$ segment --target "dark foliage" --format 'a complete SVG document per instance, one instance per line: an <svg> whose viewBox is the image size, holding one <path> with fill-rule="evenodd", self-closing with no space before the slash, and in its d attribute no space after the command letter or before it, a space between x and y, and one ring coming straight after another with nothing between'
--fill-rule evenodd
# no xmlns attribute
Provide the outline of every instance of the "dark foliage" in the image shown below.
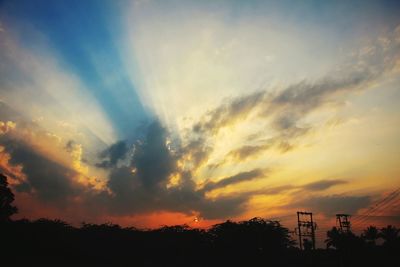
<svg viewBox="0 0 400 267"><path fill-rule="evenodd" d="M333 257L332 260L337 262L338 266L398 266L398 259L395 251L400 251L400 239L399 232L395 227L391 226L383 228L379 231L376 227L371 226L364 230L360 237L351 232L343 232L334 227L327 232L327 238L325 242L327 246L327 251L331 251L337 257ZM383 245L377 245L377 241L383 241Z"/></svg>
<svg viewBox="0 0 400 267"><path fill-rule="evenodd" d="M209 230L195 229L191 228L186 225L168 226L152 230L140 230L133 228L123 228L114 224L91 224L83 223L79 229L59 220L40 219L35 221L22 220L5 222L1 223L2 250L6 256L2 260L9 264L37 263L46 264L54 263L76 265L76 264L115 265L130 262L135 265L142 266L158 266L162 265L181 266L209 266L213 263L228 264L244 263L250 261L254 262L269 259L279 260L278 255L282 255L295 244L290 238L288 230L276 222L267 221L258 218L237 223L229 221L216 225Z"/></svg>
<svg viewBox="0 0 400 267"><path fill-rule="evenodd" d="M372 226L367 228L360 237L351 232L343 232L334 227L327 232L326 249L312 250L311 244L305 245L306 250L300 251L290 236L290 232L277 221L270 221L259 218L238 222L228 221L215 225L207 230L190 228L186 225L166 226L151 230L142 230L134 228L124 228L114 224L92 224L84 223L79 227L74 227L65 222L58 220L42 219L31 221L25 219L13 221L9 218L17 209L10 205L14 199L4 176L0 176L1 188L2 219L0 223L0 266L178 266L300 266L323 266L327 267L342 266L398 266L398 253L400 249L400 230L390 225L381 229Z"/></svg>
<svg viewBox="0 0 400 267"><path fill-rule="evenodd" d="M17 208L11 205L11 204L14 200L14 195L8 186L7 177L2 174L0 174L0 222L9 220L12 215L16 213L17 213Z"/></svg>
<svg viewBox="0 0 400 267"><path fill-rule="evenodd" d="M255 218L247 221L237 222L228 221L215 225L210 230L194 229L186 225L166 226L151 230L141 230L134 228L124 228L114 224L90 224L84 223L78 228L59 220L40 219L35 221L23 220L1 222L0 226L1 246L1 266L29 266L33 265L60 266L250 266L254 265L275 266L396 266L398 250L400 251L399 232L394 226L389 226L378 231L379 236L387 238L379 245L369 242L369 237L359 237L351 233L344 233L335 228L328 232L328 249L322 249L299 251L290 237L288 229L283 227L277 222Z"/></svg>

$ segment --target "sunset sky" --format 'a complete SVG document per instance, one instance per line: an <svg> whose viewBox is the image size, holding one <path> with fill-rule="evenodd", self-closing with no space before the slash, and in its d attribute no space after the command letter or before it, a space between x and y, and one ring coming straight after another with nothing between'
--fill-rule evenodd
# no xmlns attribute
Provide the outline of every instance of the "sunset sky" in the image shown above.
<svg viewBox="0 0 400 267"><path fill-rule="evenodd" d="M100 1L10 1L0 2L0 170L6 175L14 193L19 211L15 218L58 218L72 223L87 222L111 222L142 227L156 227L166 224L186 224L203 227L229 219L278 218L291 225L297 210L313 211L321 226L334 226L336 212L353 214L354 225L400 223L400 144L400 1L394 1ZM379 202L385 204L377 210L372 209Z"/></svg>

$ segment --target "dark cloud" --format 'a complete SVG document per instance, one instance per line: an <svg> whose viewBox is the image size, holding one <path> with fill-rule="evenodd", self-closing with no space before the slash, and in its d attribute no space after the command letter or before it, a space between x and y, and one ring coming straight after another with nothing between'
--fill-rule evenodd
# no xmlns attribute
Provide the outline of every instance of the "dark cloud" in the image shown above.
<svg viewBox="0 0 400 267"><path fill-rule="evenodd" d="M28 192L31 191L44 201L49 201L61 203L65 203L70 197L75 196L82 192L82 188L73 182L73 177L77 174L75 171L61 165L45 157L38 153L32 148L19 141L7 138L1 140L6 152L10 154L11 158L8 163L15 166L18 165L22 167L22 172L26 175L27 181L17 186L17 190Z"/></svg>
<svg viewBox="0 0 400 267"><path fill-rule="evenodd" d="M137 178L133 172L131 167L127 166L123 166L118 168L114 168L109 175L109 180L107 184L109 189L116 195L123 198L129 198L134 191L141 186Z"/></svg>
<svg viewBox="0 0 400 267"><path fill-rule="evenodd" d="M245 204L249 201L249 196L245 195L239 195L235 196L221 197L214 200L210 200L204 199L197 205L197 209L201 212L201 217L208 219L223 219L228 218L239 215L245 211Z"/></svg>
<svg viewBox="0 0 400 267"><path fill-rule="evenodd" d="M143 186L150 188L158 185L163 182L167 181L169 175L175 171L176 167L176 158L172 153L167 146L166 131L158 121L151 123L148 128L146 137L144 142L135 146L135 152L132 160L132 164L136 169L136 173Z"/></svg>
<svg viewBox="0 0 400 267"><path fill-rule="evenodd" d="M318 191L325 190L333 186L342 184L346 184L347 182L343 180L322 180L314 182L302 186L302 188L311 191Z"/></svg>
<svg viewBox="0 0 400 267"><path fill-rule="evenodd" d="M102 168L108 169L116 166L119 161L124 159L129 150L129 149L125 141L119 141L117 142L101 152L99 156L100 159L102 159L102 162L96 164L97 167ZM71 141L67 143L67 148L68 150L68 145L72 147L72 145Z"/></svg>
<svg viewBox="0 0 400 267"><path fill-rule="evenodd" d="M109 180L107 184L113 195L110 199L110 203L117 212L127 213L131 212L146 211L153 209L157 210L162 203L157 203L167 197L166 185L168 181L168 177L175 171L176 165L176 158L168 148L166 144L166 138L167 132L157 120L147 127L144 139L137 142L134 147L134 153L130 157L126 165L118 166L114 164L110 171Z"/></svg>
<svg viewBox="0 0 400 267"><path fill-rule="evenodd" d="M108 160L107 167L109 174L106 190L99 192L85 190L74 183L72 177L77 173L40 155L29 147L19 142L4 141L6 152L11 154L10 165L22 165L22 171L27 175L27 182L18 186L18 190L35 194L41 199L60 205L72 197L79 195L88 209L98 209L102 212L115 215L125 215L158 211L171 211L189 214L199 212L201 216L207 219L220 219L239 215L246 209L246 204L251 197L257 194L276 194L295 189L322 190L344 182L338 180L320 181L300 186L284 186L244 193L208 199L205 192L235 184L265 177L265 170L256 169L224 178L216 182L207 182L203 188L197 189L191 170L182 170L177 167L177 162L183 154L184 148L169 149L167 145L168 134L165 128L156 120L147 127L145 136L134 144L134 153L129 153L127 143L122 141L112 145L103 154ZM178 185L173 187L166 187L171 175L180 175L180 181ZM66 151L73 149L75 143L71 141L66 144Z"/></svg>
<svg viewBox="0 0 400 267"><path fill-rule="evenodd" d="M109 180L107 185L112 195L103 192L94 197L101 198L98 202L107 206L109 212L120 215L166 210L191 214L198 211L205 219L225 218L238 215L243 212L249 199L256 194L278 194L290 190L301 190L320 191L345 182L338 180L323 180L301 186L288 185L210 199L206 197L206 192L231 185L265 177L265 170L256 169L227 177L215 182L208 182L198 190L192 176L192 170L182 170L177 167L177 162L187 150L178 147L173 150L169 149L167 145L168 134L165 128L156 120L148 126L145 137L136 143L133 155L128 156L128 164L119 166L115 165L110 170ZM177 175L181 178L178 185L171 187L167 187L168 182L171 175Z"/></svg>
<svg viewBox="0 0 400 267"><path fill-rule="evenodd" d="M21 192L32 193L32 188L29 183L24 182L19 184L18 184L13 187L15 188L17 192Z"/></svg>
<svg viewBox="0 0 400 267"><path fill-rule="evenodd" d="M355 214L358 210L369 206L371 202L371 196L354 196L332 195L329 196L316 196L297 201L292 202L288 207L297 208L302 208L311 210L315 212L321 212L325 214L330 216L338 213Z"/></svg>
<svg viewBox="0 0 400 267"><path fill-rule="evenodd" d="M230 185L235 184L242 182L249 181L260 178L264 178L265 171L260 169L253 169L255 170L244 172L242 172L232 176L224 178L216 182L210 182L206 183L204 187L201 189L204 191L209 191L225 187Z"/></svg>
<svg viewBox="0 0 400 267"><path fill-rule="evenodd" d="M157 120L148 126L145 137L135 144L134 154L130 156L128 165L115 166L111 168L107 186L111 193L103 192L91 196L88 202L104 203L110 213L119 215L146 212L151 212L156 210L173 211L189 214L200 212L202 217L209 219L224 218L240 214L250 196L246 195L225 196L209 200L205 195L206 191L249 180L255 179L263 175L263 171L258 169L228 177L218 182L206 184L205 188L197 189L190 170L184 170L177 168L177 163L185 148L169 149L166 144L167 138L167 131ZM170 175L180 175L180 183L173 187L167 187Z"/></svg>
<svg viewBox="0 0 400 267"><path fill-rule="evenodd" d="M255 191L252 191L251 194L271 195L280 194L291 190L295 190L295 192L299 192L305 190L313 192L322 191L323 191L337 185L344 184L348 183L347 182L342 180L321 180L314 182L303 185L285 185L267 188L260 189Z"/></svg>
<svg viewBox="0 0 400 267"><path fill-rule="evenodd" d="M89 187L85 188L74 182L74 178L78 173L43 156L20 140L15 140L5 135L0 136L0 142L5 148L5 152L10 154L9 164L14 166L19 165L26 176L26 181L16 186L15 190L26 192L58 207L72 204L75 198L79 196L81 206L94 216L101 214L120 215L127 215L159 211L181 212L187 214L198 212L206 219L224 218L241 214L249 197L245 195L226 196L213 199L209 199L205 196L205 192L197 189L191 170L185 170L177 168L177 162L182 154L183 148L172 150L167 146L168 133L159 122L155 121L148 126L145 131L145 136L134 144L133 153L129 153L126 142L117 142L104 151L104 155L109 173L106 189L99 191L93 190ZM213 186L217 187L240 182L260 174L260 170L256 170L230 177ZM173 187L167 187L170 175L177 175L181 178L179 184ZM68 151L72 151L75 145L74 141L69 141L64 148Z"/></svg>
<svg viewBox="0 0 400 267"><path fill-rule="evenodd" d="M68 152L72 152L74 148L75 142L73 140L69 140L66 144L65 146L65 150Z"/></svg>
<svg viewBox="0 0 400 267"><path fill-rule="evenodd" d="M92 199L103 198L100 202L96 201L96 205L103 202L108 208L108 212L113 214L122 215L151 212L156 211L164 211L181 212L187 214L192 214L198 211L204 219L220 219L237 215L243 212L244 205L248 200L250 196L244 195L221 197L214 199L207 199L202 191L196 191L194 185L190 185L192 181L188 180L186 185L182 184L176 187L167 189L162 187L147 189L139 184L137 177L125 169L125 171L120 170L110 177L109 187L112 191L113 195L104 194L104 192Z"/></svg>

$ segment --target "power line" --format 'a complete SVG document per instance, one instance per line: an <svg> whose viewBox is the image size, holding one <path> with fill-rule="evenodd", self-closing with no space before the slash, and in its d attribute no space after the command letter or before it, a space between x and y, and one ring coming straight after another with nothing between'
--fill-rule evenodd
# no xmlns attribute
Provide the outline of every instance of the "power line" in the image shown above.
<svg viewBox="0 0 400 267"><path fill-rule="evenodd" d="M397 198L400 194L400 192L398 192L393 195L389 196L386 199L385 197L385 202L381 202L380 205L376 205L373 210L371 209L369 213L358 215L357 217L354 221L355 224L361 224L367 221L371 216L372 215L381 215L384 210L392 207L397 204L398 199Z"/></svg>
<svg viewBox="0 0 400 267"><path fill-rule="evenodd" d="M360 217L354 221L356 222L361 220L361 217L367 216L375 212L380 208L393 199L397 197L400 193L400 188L397 189L381 200L377 202L374 206L372 206L368 209L366 213L358 215Z"/></svg>
<svg viewBox="0 0 400 267"><path fill-rule="evenodd" d="M362 220L365 218L366 218L371 215L377 215L382 212L382 210L383 210L389 207L395 202L396 198L399 194L399 193L396 194L391 196L384 201L386 202L383 202L379 205L377 207L376 205L374 209L365 214L361 214L358 218L357 220L361 221ZM378 214L376 214L377 212Z"/></svg>

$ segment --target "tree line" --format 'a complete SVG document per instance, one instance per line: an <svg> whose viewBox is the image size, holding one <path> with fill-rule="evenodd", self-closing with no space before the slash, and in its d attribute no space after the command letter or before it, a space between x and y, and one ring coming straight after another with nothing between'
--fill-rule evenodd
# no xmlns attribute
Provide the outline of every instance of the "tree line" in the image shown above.
<svg viewBox="0 0 400 267"><path fill-rule="evenodd" d="M30 220L25 219L11 220L10 216L18 211L12 204L14 196L8 186L5 176L0 174L0 266L40 265L65 266L249 266L253 265L276 266L398 266L398 254L400 250L400 242L399 229L393 226L389 226L379 229L371 225L359 236L351 232L344 232L334 227L327 232L326 248L313 250L309 246L303 251L299 249L288 228L275 221L258 218L236 222L229 220L206 229L192 228L186 225L166 226L155 229L139 229L132 227L123 227L112 223L98 224L82 223L78 228L63 221L46 219Z"/></svg>

